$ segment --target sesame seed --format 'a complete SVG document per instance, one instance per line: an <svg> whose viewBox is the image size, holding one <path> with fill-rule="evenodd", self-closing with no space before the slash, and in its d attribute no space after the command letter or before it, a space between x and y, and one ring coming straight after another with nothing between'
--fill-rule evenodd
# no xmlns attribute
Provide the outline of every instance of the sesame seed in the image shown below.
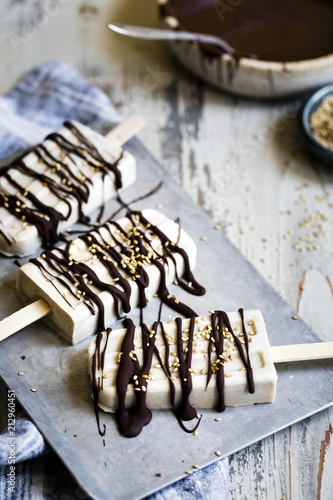
<svg viewBox="0 0 333 500"><path fill-rule="evenodd" d="M193 434L194 436L198 435L198 431L194 431Z"/></svg>
<svg viewBox="0 0 333 500"><path fill-rule="evenodd" d="M219 422L220 420L221 422L221 417L217 417L216 419L215 417L215 421Z"/></svg>
<svg viewBox="0 0 333 500"><path fill-rule="evenodd" d="M33 388L31 388L30 391L33 392L37 392L37 389Z"/></svg>
<svg viewBox="0 0 333 500"><path fill-rule="evenodd" d="M194 464L193 467L195 469L200 469L200 466L196 464Z"/></svg>
<svg viewBox="0 0 333 500"><path fill-rule="evenodd" d="M297 315L295 315L291 317L293 318L291 319L295 320L299 319Z"/></svg>
<svg viewBox="0 0 333 500"><path fill-rule="evenodd" d="M19 374L17 375L21 376L25 373L22 371L21 371L17 373Z"/></svg>
<svg viewBox="0 0 333 500"><path fill-rule="evenodd" d="M218 450L216 451L215 452L216 457L217 456L221 456L221 452Z"/></svg>

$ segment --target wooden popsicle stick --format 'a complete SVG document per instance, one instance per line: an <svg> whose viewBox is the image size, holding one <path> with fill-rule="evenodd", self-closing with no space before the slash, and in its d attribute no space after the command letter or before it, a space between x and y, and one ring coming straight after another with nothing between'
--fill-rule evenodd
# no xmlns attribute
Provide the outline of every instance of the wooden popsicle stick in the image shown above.
<svg viewBox="0 0 333 500"><path fill-rule="evenodd" d="M9 316L1 321L0 322L0 341L4 340L11 335L49 314L51 310L50 306L42 299L39 299Z"/></svg>
<svg viewBox="0 0 333 500"><path fill-rule="evenodd" d="M121 146L138 133L142 129L144 125L144 118L138 115L135 115L125 120L105 135L105 138L118 145Z"/></svg>
<svg viewBox="0 0 333 500"><path fill-rule="evenodd" d="M15 333L27 326L42 318L51 312L51 308L43 299L39 299L9 316L1 321L0 322L0 342ZM108 133L104 137L119 146L121 146L135 135L144 125L144 120L140 115L135 115L130 117L115 127Z"/></svg>
<svg viewBox="0 0 333 500"><path fill-rule="evenodd" d="M333 358L333 342L322 342L318 343L314 343L300 344L277 346L271 346L271 352L273 360L273 363L292 362L296 361L315 360L322 359Z"/></svg>

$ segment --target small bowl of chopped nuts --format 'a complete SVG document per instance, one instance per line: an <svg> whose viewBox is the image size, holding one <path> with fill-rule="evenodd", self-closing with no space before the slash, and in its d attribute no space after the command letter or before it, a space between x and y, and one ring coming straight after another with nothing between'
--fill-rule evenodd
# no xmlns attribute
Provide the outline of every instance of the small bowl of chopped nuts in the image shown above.
<svg viewBox="0 0 333 500"><path fill-rule="evenodd" d="M309 148L328 165L333 166L333 83L321 88L308 97L301 110L300 117L300 126L302 134Z"/></svg>

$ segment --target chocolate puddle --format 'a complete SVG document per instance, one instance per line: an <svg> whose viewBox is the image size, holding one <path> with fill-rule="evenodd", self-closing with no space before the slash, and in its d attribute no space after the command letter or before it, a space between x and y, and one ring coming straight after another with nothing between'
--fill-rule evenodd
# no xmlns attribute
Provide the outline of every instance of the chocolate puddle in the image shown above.
<svg viewBox="0 0 333 500"><path fill-rule="evenodd" d="M282 62L306 60L323 56L333 53L332 21L333 17L333 4L332 0L219 0L169 0L159 8L163 17L170 16L175 17L179 23L179 29L195 32L215 35L222 38L236 50L236 57L254 57L261 60ZM208 56L221 56L221 49L205 45L204 50Z"/></svg>

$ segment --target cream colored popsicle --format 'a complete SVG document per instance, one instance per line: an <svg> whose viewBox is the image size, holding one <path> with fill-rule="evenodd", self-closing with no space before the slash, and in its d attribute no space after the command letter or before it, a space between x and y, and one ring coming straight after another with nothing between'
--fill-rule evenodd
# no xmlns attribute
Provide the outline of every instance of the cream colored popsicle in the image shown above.
<svg viewBox="0 0 333 500"><path fill-rule="evenodd" d="M32 259L18 270L17 288L19 297L27 304L40 299L51 311L46 317L46 322L73 344L110 325L120 315L139 305L143 307L154 294L158 294L163 301L176 307L181 307L177 300L168 293L166 286L183 275L190 292L197 290L198 294L204 293L204 289L197 285L190 271L195 265L196 257L196 247L193 241L177 223L169 219L161 212L151 209L146 209L141 212L133 212L116 222L110 222L91 232L83 235L58 249L45 250L38 259ZM1 330L5 331L5 326L0 323Z"/></svg>
<svg viewBox="0 0 333 500"><path fill-rule="evenodd" d="M88 127L74 121L65 123L58 133L50 134L42 144L36 146L33 150L11 165L0 170L0 253L8 256L15 255L20 256L31 255L41 244L56 243L59 233L110 199L119 191L134 183L136 179L136 162L131 154L121 149L120 145L130 137L117 134L117 128L105 137ZM131 131L134 123L135 132L142 126L143 120L139 117L132 117L127 124ZM126 128L126 123L119 126Z"/></svg>
<svg viewBox="0 0 333 500"><path fill-rule="evenodd" d="M219 329L213 334L211 316L183 320L181 333L182 337L181 345L186 358L189 354L189 335L191 320L194 326L190 367L187 367L186 377L190 377L193 385L189 398L190 404L195 408L216 408L219 404L219 398L224 397L224 405L230 406L250 405L256 403L272 403L275 399L277 376L270 351L270 347L262 314L259 310L246 310L244 316L245 334L240 312L232 312L227 314L234 334L240 344L240 350L224 320L223 325L223 347L218 345ZM181 404L184 394L181 383L181 356L177 344L177 326L175 321L163 323L169 354L166 360L166 343L163 337L161 326L157 327L155 345L158 350L160 358L154 353L148 377L144 379L137 377L137 381L128 385L125 402L127 408L133 407L135 400L135 391L142 389L146 392L146 404L149 409L162 409L171 408L170 393L170 378L176 390L175 403L176 408ZM118 405L116 381L121 359L124 355L122 343L127 330L116 330L109 334L105 332L94 338L89 347L89 360L90 374L99 390L98 395L98 404L105 412L116 412ZM135 328L135 346L131 355L143 366L142 328ZM223 395L217 387L217 374L223 370L222 377L224 381ZM250 393L249 376L251 370L253 374L254 392ZM211 379L207 385L209 370L209 360L211 360ZM248 340L249 357L246 350L246 335ZM240 351L244 353L246 363L241 359ZM96 368L93 373L93 356L97 357L94 364ZM168 376L165 366L169 366L170 372ZM216 325L219 326L219 320L215 318ZM251 367L245 364L250 362ZM101 363L103 358L103 370Z"/></svg>

